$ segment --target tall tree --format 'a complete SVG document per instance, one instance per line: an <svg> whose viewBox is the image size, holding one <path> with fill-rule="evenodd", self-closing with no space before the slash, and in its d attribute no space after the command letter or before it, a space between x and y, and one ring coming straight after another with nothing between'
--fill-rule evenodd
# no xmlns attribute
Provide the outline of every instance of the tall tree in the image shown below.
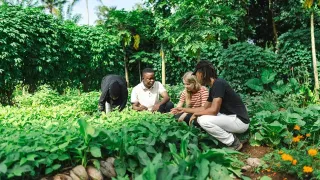
<svg viewBox="0 0 320 180"><path fill-rule="evenodd" d="M304 3L304 7L309 10L310 10L310 25L311 37L312 55L313 66L314 74L314 78L315 84L314 88L316 100L319 100L319 83L317 66L316 51L315 43L314 30L314 9L316 5L317 7L317 3L319 4L320 4L320 0L317 2L315 1L317 0L305 0Z"/></svg>
<svg viewBox="0 0 320 180"><path fill-rule="evenodd" d="M168 34L169 34L167 26L168 24L168 19L171 15L175 8L177 0L147 0L147 5L152 7L154 13L155 19L154 17L156 27L154 33L159 37L160 41L159 40L160 44L159 50L160 48L161 64L161 70L162 68L161 74L162 80L162 84L166 85L166 49L168 49Z"/></svg>

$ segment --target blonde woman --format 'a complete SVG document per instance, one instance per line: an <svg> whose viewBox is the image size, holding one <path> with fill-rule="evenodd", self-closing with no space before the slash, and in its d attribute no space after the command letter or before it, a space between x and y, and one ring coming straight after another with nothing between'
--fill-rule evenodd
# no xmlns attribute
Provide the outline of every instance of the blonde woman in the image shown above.
<svg viewBox="0 0 320 180"><path fill-rule="evenodd" d="M179 110L183 107L192 108L203 107L206 102L209 95L207 88L201 85L198 81L195 75L192 75L192 72L189 72L185 73L182 79L183 79L183 83L185 87L185 90L181 93L179 102L176 108L171 109L171 113L175 115L175 116L178 120L180 122L184 121L189 124L189 120L192 115L191 113L184 113Z"/></svg>

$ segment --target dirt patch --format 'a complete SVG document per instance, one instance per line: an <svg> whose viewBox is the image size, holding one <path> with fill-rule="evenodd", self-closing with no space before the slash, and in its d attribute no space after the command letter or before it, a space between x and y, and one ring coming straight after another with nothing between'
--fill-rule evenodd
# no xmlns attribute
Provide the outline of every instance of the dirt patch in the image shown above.
<svg viewBox="0 0 320 180"><path fill-rule="evenodd" d="M274 172L273 173L270 169L269 172L266 170L262 170L261 172L257 173L256 173L252 171L244 172L243 175L249 177L253 180L260 180L263 176L267 176L271 178L273 180L298 180L298 178L294 176L286 174Z"/></svg>
<svg viewBox="0 0 320 180"><path fill-rule="evenodd" d="M273 180L298 180L298 178L294 176L282 173L275 172L270 169L255 169L253 168L248 171L244 172L243 171L243 175L249 177L253 180L260 180L263 176L267 176L271 178ZM269 147L263 146L250 146L250 144L246 143L243 148L241 152L245 154L246 154L252 158L262 158L264 155L273 151L273 149Z"/></svg>
<svg viewBox="0 0 320 180"><path fill-rule="evenodd" d="M261 158L266 154L272 152L272 148L263 146L251 146L249 145L251 144L247 143L245 144L244 145L244 146L242 150L242 153L248 154L251 158Z"/></svg>

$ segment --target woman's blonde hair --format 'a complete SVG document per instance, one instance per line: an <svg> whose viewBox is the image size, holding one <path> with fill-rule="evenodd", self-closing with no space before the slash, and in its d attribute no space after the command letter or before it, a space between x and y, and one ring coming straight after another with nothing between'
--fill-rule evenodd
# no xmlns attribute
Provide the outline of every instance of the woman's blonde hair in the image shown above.
<svg viewBox="0 0 320 180"><path fill-rule="evenodd" d="M192 75L192 72L190 71L186 73L185 73L183 77L183 79L186 83L190 84L191 90L192 91L187 91L189 90L185 89L186 95L186 106L189 107L191 100L193 92L197 92L201 89L201 85L198 81L195 75Z"/></svg>

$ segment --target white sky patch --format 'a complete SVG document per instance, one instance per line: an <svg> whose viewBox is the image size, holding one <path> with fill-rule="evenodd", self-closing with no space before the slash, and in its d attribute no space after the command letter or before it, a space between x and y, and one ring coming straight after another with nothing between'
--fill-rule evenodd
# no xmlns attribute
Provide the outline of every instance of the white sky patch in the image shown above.
<svg viewBox="0 0 320 180"><path fill-rule="evenodd" d="M135 4L144 2L141 0L102 0L103 4L109 7L117 7L117 9L133 10L132 9ZM79 22L79 24L83 25L88 23L88 17L86 7L86 0L80 0L73 8L73 14L81 14L81 19ZM102 4L97 0L88 0L89 6L89 21L90 25L94 25L94 23L97 19L96 10L97 12L97 6L99 6Z"/></svg>

